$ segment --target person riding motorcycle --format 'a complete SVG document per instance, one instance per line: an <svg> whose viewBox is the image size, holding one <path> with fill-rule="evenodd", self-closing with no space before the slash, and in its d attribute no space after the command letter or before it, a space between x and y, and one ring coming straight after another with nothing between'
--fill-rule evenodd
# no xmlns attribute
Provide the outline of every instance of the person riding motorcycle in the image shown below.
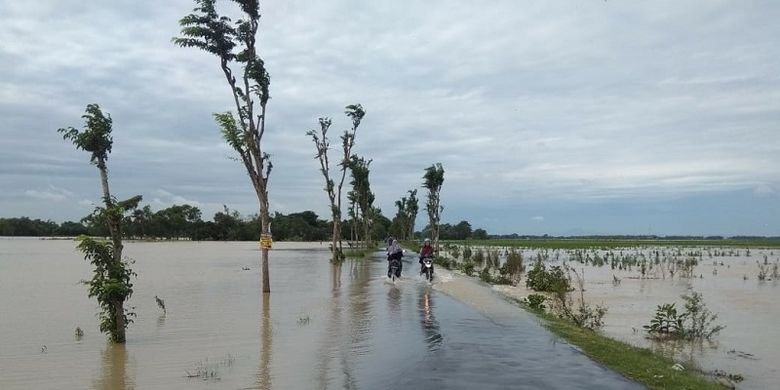
<svg viewBox="0 0 780 390"><path fill-rule="evenodd" d="M388 272L388 277L392 277L390 267L392 260L397 260L398 264L398 268L396 270L396 277L400 278L402 269L402 264L403 250L397 240L392 239L391 244L387 248Z"/></svg>
<svg viewBox="0 0 780 390"><path fill-rule="evenodd" d="M419 253L419 262L421 266L420 274L424 273L424 259L429 258L433 259L434 255L434 251L429 238L425 238L425 239Z"/></svg>

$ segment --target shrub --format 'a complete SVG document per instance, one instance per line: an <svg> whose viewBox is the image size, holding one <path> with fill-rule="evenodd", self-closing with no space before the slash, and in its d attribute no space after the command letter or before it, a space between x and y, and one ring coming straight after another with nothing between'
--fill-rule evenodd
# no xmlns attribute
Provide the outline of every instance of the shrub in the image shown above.
<svg viewBox="0 0 780 390"><path fill-rule="evenodd" d="M526 297L528 306L533 310L544 311L545 307L544 302L547 298L546 296L539 294L531 294Z"/></svg>
<svg viewBox="0 0 780 390"><path fill-rule="evenodd" d="M551 292L565 292L570 290L570 281L564 274L563 269L559 266L554 266L548 271L541 259L537 259L532 270L528 272L526 280L526 286L536 291Z"/></svg>
<svg viewBox="0 0 780 390"><path fill-rule="evenodd" d="M461 264L461 271L465 273L468 276L472 276L474 272L475 266L474 262L468 261Z"/></svg>
<svg viewBox="0 0 780 390"><path fill-rule="evenodd" d="M463 258L464 262L467 262L471 260L472 252L471 248L468 246L466 246L463 250Z"/></svg>
<svg viewBox="0 0 780 390"><path fill-rule="evenodd" d="M452 268L454 261L450 261L450 260L442 256L437 256L433 258L433 263L449 270L450 269Z"/></svg>
<svg viewBox="0 0 780 390"><path fill-rule="evenodd" d="M726 327L719 325L712 325L718 316L710 312L704 303L702 294L694 292L690 295L682 295L681 297L685 302L685 312L679 314L674 303L659 305L654 316L651 320L649 325L642 326L652 338L666 338L692 340L710 339L714 335Z"/></svg>
<svg viewBox="0 0 780 390"><path fill-rule="evenodd" d="M520 274L524 271L522 254L516 251L513 247L508 253L506 261L499 270L500 273L503 278L509 279L510 283L514 285L520 280Z"/></svg>

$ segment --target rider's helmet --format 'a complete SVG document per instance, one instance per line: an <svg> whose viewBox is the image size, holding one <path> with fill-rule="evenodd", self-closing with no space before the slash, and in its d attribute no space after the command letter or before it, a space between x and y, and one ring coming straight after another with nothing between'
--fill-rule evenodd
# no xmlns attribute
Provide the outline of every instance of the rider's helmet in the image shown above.
<svg viewBox="0 0 780 390"><path fill-rule="evenodd" d="M425 244L430 244L431 240L429 238L425 238L424 241Z"/></svg>

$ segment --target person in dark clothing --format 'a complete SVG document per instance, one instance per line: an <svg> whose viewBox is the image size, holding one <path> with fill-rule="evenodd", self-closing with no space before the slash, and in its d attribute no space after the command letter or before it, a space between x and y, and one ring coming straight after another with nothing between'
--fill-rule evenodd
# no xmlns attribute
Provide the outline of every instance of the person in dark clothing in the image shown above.
<svg viewBox="0 0 780 390"><path fill-rule="evenodd" d="M387 249L388 261L388 277L391 277L390 268L390 262L397 260L398 266L396 270L396 277L400 278L402 269L402 264L403 250L397 240L393 239L390 245Z"/></svg>
<svg viewBox="0 0 780 390"><path fill-rule="evenodd" d="M420 274L424 273L424 266L423 262L425 258L434 258L434 252L430 239L426 238L424 241L423 245L420 250L419 255L419 262L421 266Z"/></svg>

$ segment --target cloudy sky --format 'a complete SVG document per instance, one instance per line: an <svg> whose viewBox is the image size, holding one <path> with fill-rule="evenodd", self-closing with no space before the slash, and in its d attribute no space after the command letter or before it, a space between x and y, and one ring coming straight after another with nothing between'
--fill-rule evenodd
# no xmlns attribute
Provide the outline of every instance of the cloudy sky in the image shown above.
<svg viewBox="0 0 780 390"><path fill-rule="evenodd" d="M356 153L373 159L371 178L377 201L387 216L394 214L394 201L420 185L424 167L442 161L446 172L443 198L445 223L466 220L493 233L552 234L720 234L780 235L780 10L780 1L628 1L624 0L516 1L284 1L263 1L259 43L272 79L265 147L275 162L270 187L272 210L286 213L309 209L326 216L327 202L312 143L305 135L323 114L334 118L334 133L349 126L342 108L360 102L368 113L357 135ZM61 126L81 127L86 104L97 103L114 118L114 149L109 161L112 189L119 198L140 194L155 210L181 202L198 205L207 220L224 204L245 214L257 213L257 201L247 178L220 137L210 114L231 109L231 96L215 58L198 50L177 48L170 41L179 31L177 20L194 8L191 0L60 0L2 1L0 8L0 217L27 216L61 221L83 217L100 197L97 169L55 131Z"/></svg>

